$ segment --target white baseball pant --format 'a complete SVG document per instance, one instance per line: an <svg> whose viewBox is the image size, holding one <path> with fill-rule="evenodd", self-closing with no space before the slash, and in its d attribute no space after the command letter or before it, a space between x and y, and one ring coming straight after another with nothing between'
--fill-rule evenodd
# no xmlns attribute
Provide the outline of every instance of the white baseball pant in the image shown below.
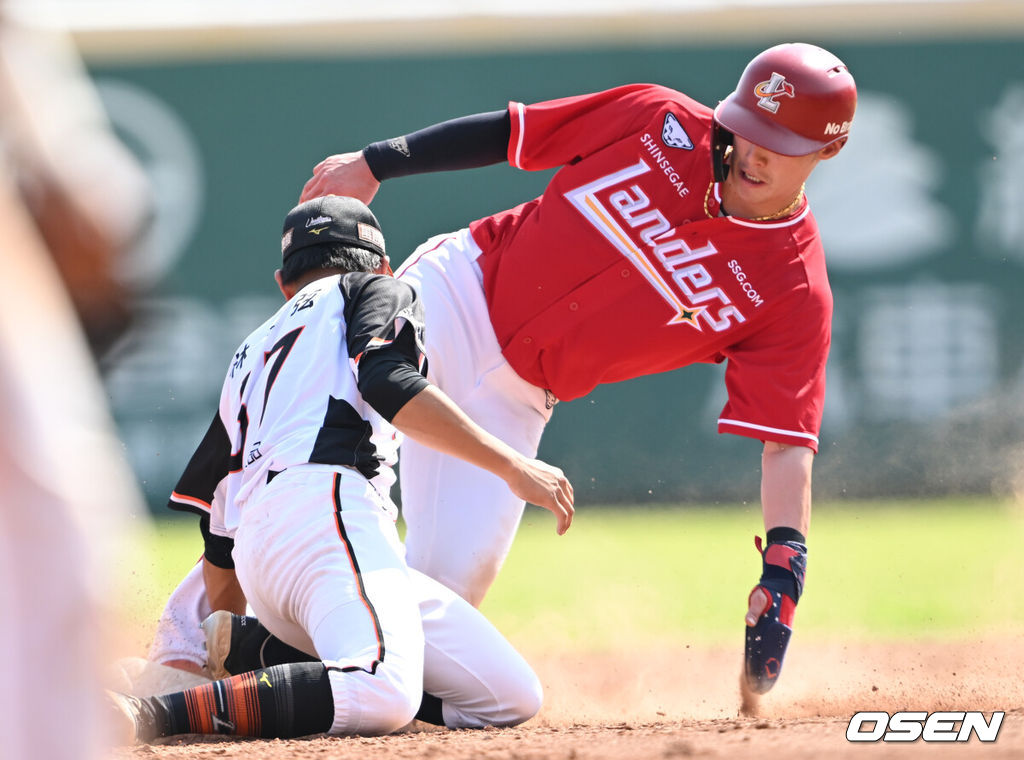
<svg viewBox="0 0 1024 760"><path fill-rule="evenodd" d="M536 456L543 430L553 412L546 392L519 377L504 358L490 322L477 259L481 251L466 229L426 241L399 269L396 276L414 286L423 300L428 378L456 402L476 423L526 456ZM511 548L525 505L500 478L467 463L406 439L400 453L400 477L403 515L407 525L406 554L408 565L443 583L476 607L481 603Z"/></svg>
<svg viewBox="0 0 1024 760"><path fill-rule="evenodd" d="M423 690L442 700L444 724L452 728L515 725L533 717L541 707L542 687L529 665L484 616L452 591L404 564L401 545L386 503L359 474L347 469L307 464L281 472L258 499L247 504L235 540L236 571L253 612L280 639L336 667L358 669L330 674L336 709L335 733L382 733L402 726L416 712ZM149 655L157 663L179 658L206 661L199 615L206 605L202 574L194 567L171 596ZM333 506L333 473L341 472L341 518L347 542L342 538ZM358 579L349 560L349 546L361 571ZM381 643L384 649L383 661L373 668ZM370 624L376 616L381 638Z"/></svg>
<svg viewBox="0 0 1024 760"><path fill-rule="evenodd" d="M356 471L321 465L290 466L262 489L242 509L233 552L238 580L254 613L271 633L292 646L317 656L328 666L335 705L335 716L331 734L379 734L394 731L411 721L421 702L424 642L419 612L392 514L375 489Z"/></svg>

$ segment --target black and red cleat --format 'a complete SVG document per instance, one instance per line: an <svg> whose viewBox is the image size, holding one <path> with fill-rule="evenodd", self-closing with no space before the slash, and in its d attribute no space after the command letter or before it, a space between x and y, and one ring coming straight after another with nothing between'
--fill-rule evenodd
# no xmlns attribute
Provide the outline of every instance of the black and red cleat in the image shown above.
<svg viewBox="0 0 1024 760"><path fill-rule="evenodd" d="M749 610L745 635L745 657L744 676L747 688L755 694L764 694L774 686L781 672L792 631L792 626L797 602L802 592L806 568L806 545L793 541L770 543L762 552L760 536L754 542L763 558L763 572L758 586L754 588L748 599Z"/></svg>

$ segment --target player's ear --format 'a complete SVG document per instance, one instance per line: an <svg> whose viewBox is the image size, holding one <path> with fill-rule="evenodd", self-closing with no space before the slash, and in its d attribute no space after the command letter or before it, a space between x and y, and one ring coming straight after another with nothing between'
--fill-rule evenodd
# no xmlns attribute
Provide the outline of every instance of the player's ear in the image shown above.
<svg viewBox="0 0 1024 760"><path fill-rule="evenodd" d="M393 271L390 265L390 261L388 256L385 255L381 257L380 266L375 270L374 274L379 274L393 276Z"/></svg>
<svg viewBox="0 0 1024 760"><path fill-rule="evenodd" d="M841 149L846 143L848 138L847 137L843 137L838 140L825 146L819 153L819 158L822 160L826 160L832 158L839 153Z"/></svg>
<svg viewBox="0 0 1024 760"><path fill-rule="evenodd" d="M278 269L274 271L274 279L286 301L290 300L294 294L294 289L288 285L284 284L282 277L282 270Z"/></svg>

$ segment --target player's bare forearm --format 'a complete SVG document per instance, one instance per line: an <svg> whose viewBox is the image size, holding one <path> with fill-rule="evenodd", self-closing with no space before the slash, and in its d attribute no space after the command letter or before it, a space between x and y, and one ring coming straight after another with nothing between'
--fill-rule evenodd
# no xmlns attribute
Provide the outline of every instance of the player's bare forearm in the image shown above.
<svg viewBox="0 0 1024 760"><path fill-rule="evenodd" d="M811 480L814 451L806 447L789 445L773 442L766 442L762 454L762 476L761 493L763 516L766 531L779 527L792 528L807 536L809 528L811 509ZM755 625L766 597L755 590L749 600L749 608L746 618L747 625Z"/></svg>
<svg viewBox="0 0 1024 760"><path fill-rule="evenodd" d="M340 195L353 197L369 205L380 186L380 182L374 177L361 151L348 153L336 154L328 157L315 166L313 175L306 183L301 194L300 202L327 195Z"/></svg>
<svg viewBox="0 0 1024 760"><path fill-rule="evenodd" d="M403 406L392 420L392 424L404 434L424 445L464 460L501 477L518 497L552 512L557 517L559 534L563 534L572 523L574 494L572 486L560 468L524 456L477 425L457 405L435 386L427 386Z"/></svg>
<svg viewBox="0 0 1024 760"><path fill-rule="evenodd" d="M203 575L209 603L212 610L226 610L235 614L244 615L246 611L246 598L239 584L234 570L216 567L204 558L203 563Z"/></svg>
<svg viewBox="0 0 1024 760"><path fill-rule="evenodd" d="M745 618L745 661L743 678L744 712L757 706L754 695L765 693L773 687L780 673L792 632L795 610L802 593L807 563L806 535L809 528L811 505L811 475L814 453L806 447L767 442L763 447L761 497L767 544L763 546L759 536L754 542L762 558L762 574L757 584L748 596L748 608Z"/></svg>
<svg viewBox="0 0 1024 760"><path fill-rule="evenodd" d="M763 449L761 495L763 515L766 530L778 527L786 527L796 529L806 536L809 529L811 510L811 482L814 453L810 448L766 441Z"/></svg>

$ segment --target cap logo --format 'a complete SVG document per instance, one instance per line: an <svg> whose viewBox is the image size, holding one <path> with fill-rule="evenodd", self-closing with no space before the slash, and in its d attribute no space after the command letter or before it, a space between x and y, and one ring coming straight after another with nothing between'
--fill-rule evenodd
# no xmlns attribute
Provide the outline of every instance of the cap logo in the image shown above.
<svg viewBox="0 0 1024 760"><path fill-rule="evenodd" d="M385 242L381 231L371 225L359 221L357 228L358 235L361 240L368 242L377 247L383 252L385 249Z"/></svg>
<svg viewBox="0 0 1024 760"><path fill-rule="evenodd" d="M773 72L770 79L758 83L753 90L758 99L757 105L773 114L778 111L780 104L777 99L782 96L795 97L795 90L792 84L786 81L783 75Z"/></svg>
<svg viewBox="0 0 1024 760"><path fill-rule="evenodd" d="M307 220L305 227L308 229L317 225L322 224L329 224L334 221L331 217L327 216L319 216L317 217L312 217Z"/></svg>
<svg viewBox="0 0 1024 760"><path fill-rule="evenodd" d="M288 249L292 242L293 228L289 228L282 236L281 244L281 248L282 254Z"/></svg>

